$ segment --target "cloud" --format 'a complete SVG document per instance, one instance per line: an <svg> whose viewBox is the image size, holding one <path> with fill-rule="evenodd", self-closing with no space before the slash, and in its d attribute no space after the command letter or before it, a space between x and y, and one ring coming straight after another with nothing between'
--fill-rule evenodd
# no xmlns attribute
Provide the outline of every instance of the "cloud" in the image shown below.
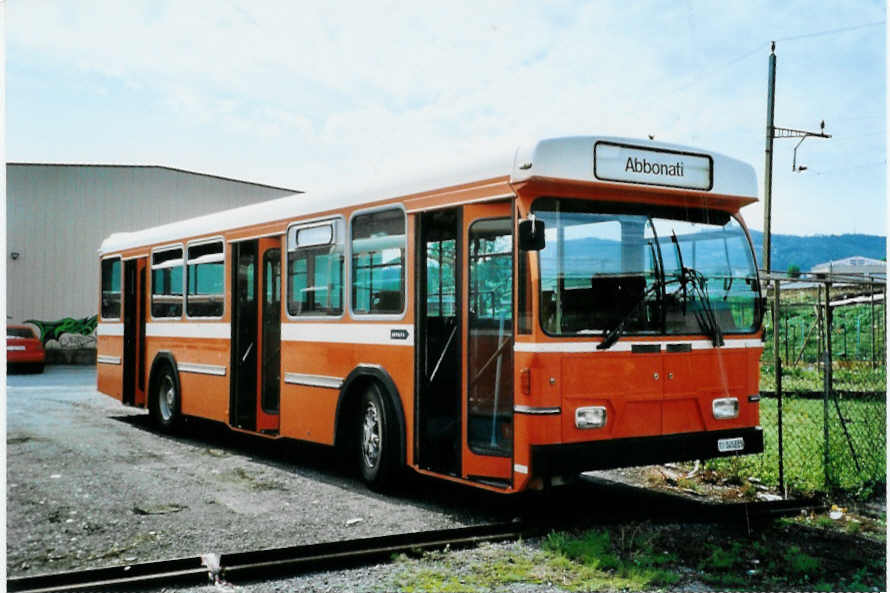
<svg viewBox="0 0 890 593"><path fill-rule="evenodd" d="M129 112L79 107L83 97L65 96L61 108L77 109L97 127L117 118L144 141L130 144L94 144L73 136L62 112L53 128L70 151L105 153L104 161L131 161L151 157L164 162L299 187L323 187L349 180L393 178L511 152L516 143L529 136L592 133L641 137L653 132L658 139L698 145L748 160L762 170L767 40L842 26L835 15L840 11L853 23L883 18L881 4L822 6L818 12L802 0L778 8L766 1L720 4L690 0L678 3L634 2L473 3L147 2L19 2L8 5L10 119L29 99L18 94L22 78L37 61L61 76L94 80L113 97L124 94L149 116L152 126L127 119ZM863 30L810 43L780 42L780 79L777 110L783 126L814 126L820 120L866 110L883 116L875 121L847 120L850 135L884 121L884 42L882 32ZM40 152L40 147L18 132L9 138L10 154ZM777 176L777 187L801 202L797 181ZM861 187L853 181L855 192L883 192L884 175Z"/></svg>

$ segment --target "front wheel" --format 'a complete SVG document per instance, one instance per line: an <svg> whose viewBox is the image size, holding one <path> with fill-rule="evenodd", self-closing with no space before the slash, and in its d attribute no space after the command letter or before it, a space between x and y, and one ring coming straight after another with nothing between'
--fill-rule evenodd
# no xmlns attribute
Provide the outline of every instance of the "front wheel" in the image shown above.
<svg viewBox="0 0 890 593"><path fill-rule="evenodd" d="M180 419L180 396L177 382L172 369L166 365L161 370L157 380L150 412L155 423L162 431L171 432L176 428Z"/></svg>
<svg viewBox="0 0 890 593"><path fill-rule="evenodd" d="M384 401L379 386L372 384L362 393L358 423L359 464L362 477L372 490L382 490L388 485L396 471L398 463L398 444L395 427L395 422Z"/></svg>

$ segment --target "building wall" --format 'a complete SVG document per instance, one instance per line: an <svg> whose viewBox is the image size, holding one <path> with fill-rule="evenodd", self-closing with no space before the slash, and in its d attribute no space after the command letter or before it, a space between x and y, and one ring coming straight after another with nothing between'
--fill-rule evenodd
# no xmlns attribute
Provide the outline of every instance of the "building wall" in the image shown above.
<svg viewBox="0 0 890 593"><path fill-rule="evenodd" d="M131 231L292 194L291 190L158 167L7 164L7 314L13 323L28 319L55 320L64 317L86 317L97 313L98 249L103 239L113 232ZM21 254L14 261L10 255L14 252Z"/></svg>

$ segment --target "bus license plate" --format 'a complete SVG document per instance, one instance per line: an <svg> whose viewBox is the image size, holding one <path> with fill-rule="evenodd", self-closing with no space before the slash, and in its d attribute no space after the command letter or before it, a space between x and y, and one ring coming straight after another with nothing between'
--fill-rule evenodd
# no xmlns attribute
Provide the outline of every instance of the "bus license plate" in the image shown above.
<svg viewBox="0 0 890 593"><path fill-rule="evenodd" d="M741 437L738 438L719 439L717 444L719 452L725 452L740 451L744 449L744 439Z"/></svg>
<svg viewBox="0 0 890 593"><path fill-rule="evenodd" d="M7 346L7 351L24 351L26 348L24 346L12 345L11 346Z"/></svg>

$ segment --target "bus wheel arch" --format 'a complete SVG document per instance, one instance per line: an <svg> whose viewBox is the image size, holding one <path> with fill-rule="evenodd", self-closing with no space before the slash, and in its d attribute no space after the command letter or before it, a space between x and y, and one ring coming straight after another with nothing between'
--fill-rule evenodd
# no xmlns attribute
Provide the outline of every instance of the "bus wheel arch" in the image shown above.
<svg viewBox="0 0 890 593"><path fill-rule="evenodd" d="M363 479L374 489L386 488L386 478L391 477L406 465L406 434L404 413L399 395L391 376L381 367L374 365L360 365L349 374L341 387L337 405L335 424L335 445L352 454L361 451L364 426L369 411L367 407L375 402L382 407L381 427L384 449L381 453L384 457L378 471L371 471L360 464Z"/></svg>
<svg viewBox="0 0 890 593"><path fill-rule="evenodd" d="M182 418L181 409L182 392L176 361L170 353L162 352L156 355L152 363L149 376L148 407L151 418L157 427L166 432L171 432L177 428ZM167 397L167 401L160 401L162 388Z"/></svg>

